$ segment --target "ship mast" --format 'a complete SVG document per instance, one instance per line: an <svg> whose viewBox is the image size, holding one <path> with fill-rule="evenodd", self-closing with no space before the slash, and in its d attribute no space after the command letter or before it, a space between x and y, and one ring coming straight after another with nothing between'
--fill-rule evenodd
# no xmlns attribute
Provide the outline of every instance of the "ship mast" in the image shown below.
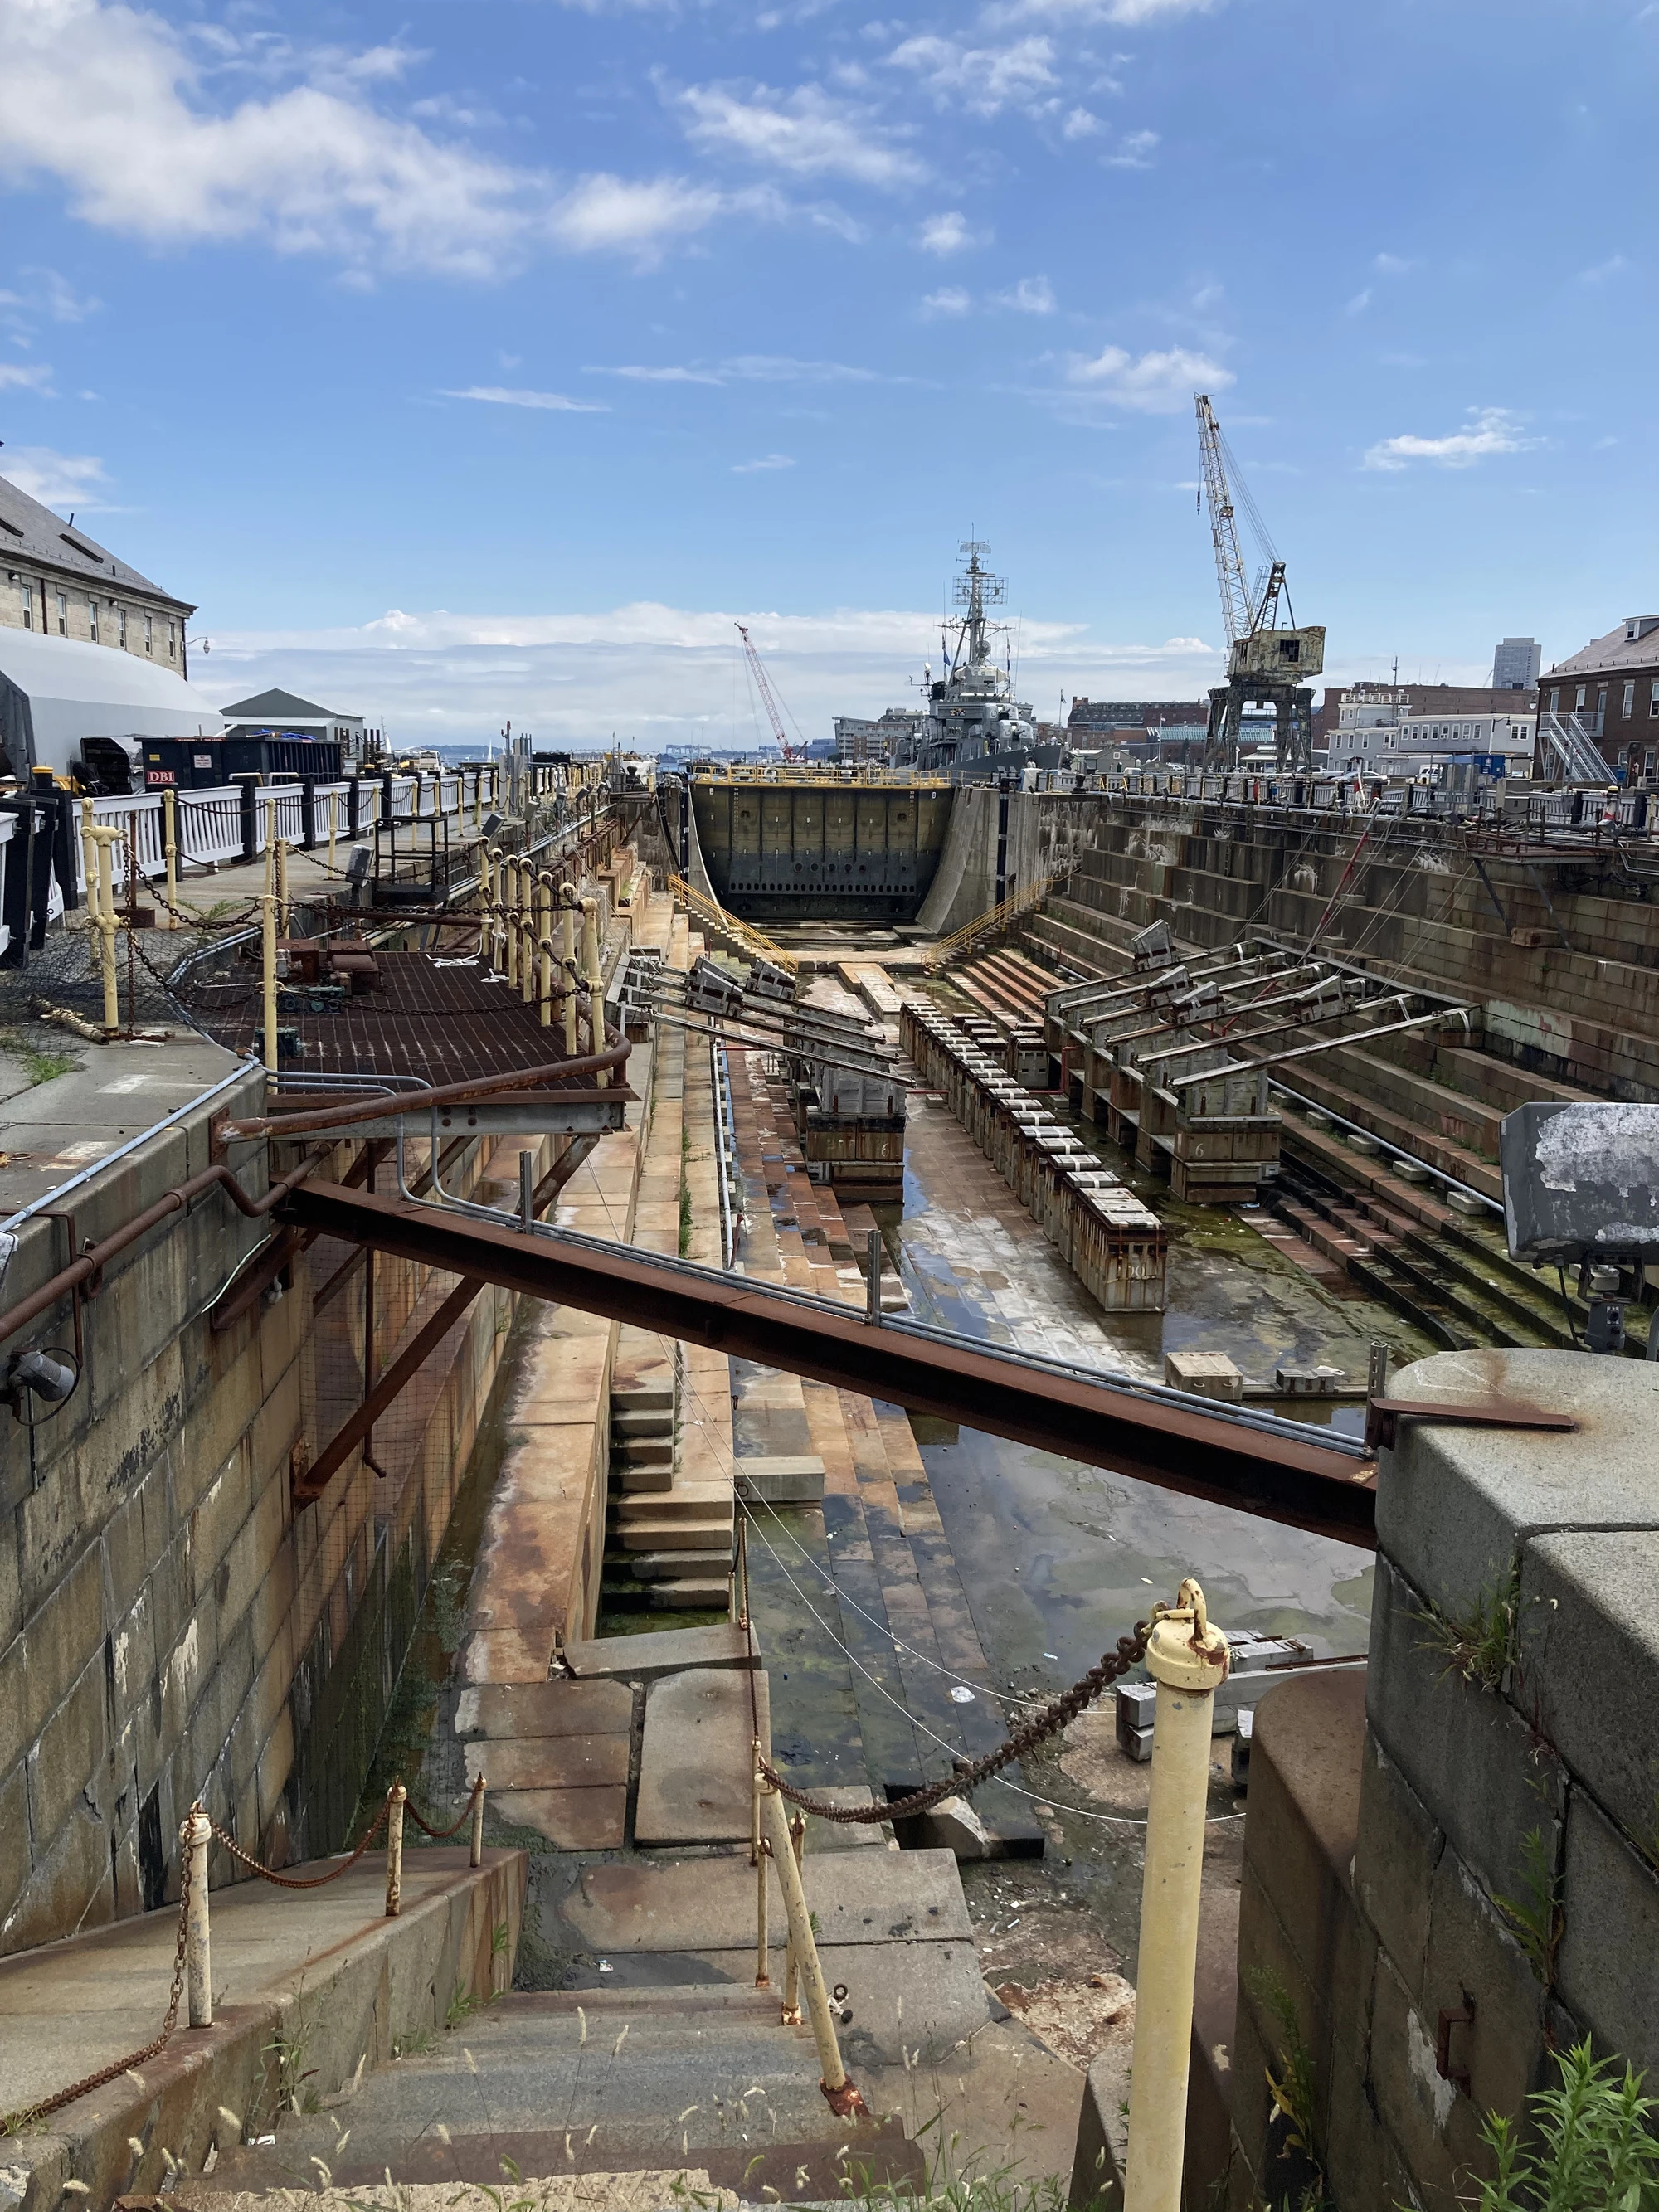
<svg viewBox="0 0 1659 2212"><path fill-rule="evenodd" d="M989 544L983 541L960 541L958 551L969 556L967 570L956 580L955 602L966 610L960 629L957 653L952 663L952 670L964 659L971 667L985 660L987 651L987 606L1002 604L1006 597L1006 583L981 565L981 556L990 552Z"/></svg>

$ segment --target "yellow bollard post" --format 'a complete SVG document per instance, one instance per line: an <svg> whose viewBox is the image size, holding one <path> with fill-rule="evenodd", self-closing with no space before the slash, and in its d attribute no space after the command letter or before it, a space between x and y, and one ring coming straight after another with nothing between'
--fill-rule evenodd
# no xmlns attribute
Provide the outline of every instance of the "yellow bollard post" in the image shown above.
<svg viewBox="0 0 1659 2212"><path fill-rule="evenodd" d="M485 1791L485 1778L481 1771L474 1784L470 1847L470 1864L476 1869L482 1865Z"/></svg>
<svg viewBox="0 0 1659 2212"><path fill-rule="evenodd" d="M575 1057L578 1050L577 1024L577 972L575 955L575 931L577 908L569 885L561 886L564 902L562 912L562 965L564 972L564 1046L566 1057Z"/></svg>
<svg viewBox="0 0 1659 2212"><path fill-rule="evenodd" d="M583 981L586 988L588 1000L588 1053L596 1054L604 1048L604 987L596 926L597 902L589 896L581 900ZM596 1078L598 1087L605 1087L609 1078L603 1069Z"/></svg>
<svg viewBox="0 0 1659 2212"><path fill-rule="evenodd" d="M94 823L90 834L95 846L98 891L97 927L100 934L105 1029L112 1032L120 1028L115 944L118 928L113 878L113 847L123 840L120 830Z"/></svg>
<svg viewBox="0 0 1659 2212"><path fill-rule="evenodd" d="M759 1765L761 1752L758 1739L754 1745L755 1768L752 1778L752 1808L751 1813L752 1863L757 1869L757 1926L755 1985L758 1990L769 1988L769 1963L768 1848L762 1830L761 1797L764 1784Z"/></svg>
<svg viewBox="0 0 1659 2212"><path fill-rule="evenodd" d="M177 910L178 891L177 802L175 791L165 787L162 793L163 826L167 913L163 927L169 931L179 927Z"/></svg>
<svg viewBox="0 0 1659 2212"><path fill-rule="evenodd" d="M212 2026L212 2006L207 1852L212 1832L210 1822L198 1800L181 1825L182 1879L187 1892L185 1941L188 2023L192 2029Z"/></svg>
<svg viewBox="0 0 1659 2212"><path fill-rule="evenodd" d="M327 866L331 879L336 875L336 852L338 820L339 794L337 789L331 789L329 795L329 821Z"/></svg>
<svg viewBox="0 0 1659 2212"><path fill-rule="evenodd" d="M796 1863L781 1796L768 1784L762 1791L763 1834L773 1863L777 1866L786 1907L791 1947L795 1954L822 2068L821 2087L833 2111L841 2118L867 2114L867 2106L842 2064L823 1972L811 1930L800 1869Z"/></svg>
<svg viewBox="0 0 1659 2212"><path fill-rule="evenodd" d="M408 1793L400 1780L394 1783L388 1794L387 1844L386 1850L386 1882L385 1917L400 1917L401 1873L404 1813Z"/></svg>
<svg viewBox="0 0 1659 2212"><path fill-rule="evenodd" d="M534 936L538 955L538 994L540 1026L550 1027L552 1021L553 948L552 940L552 917L553 888L551 878L544 872L538 874L536 887L536 923Z"/></svg>
<svg viewBox="0 0 1659 2212"><path fill-rule="evenodd" d="M262 976L264 1035L264 1064L268 1072L274 1073L277 1068L276 1045L277 977L276 971L276 902L274 896L267 894L262 900Z"/></svg>
<svg viewBox="0 0 1659 2212"><path fill-rule="evenodd" d="M1176 1608L1158 1620L1148 1639L1146 1666L1156 1684L1153 1750L1143 1887L1123 2212L1180 2212L1200 1902L1214 1693L1228 1673L1229 1647L1221 1633L1209 1626L1201 1586L1189 1577L1182 1583Z"/></svg>
<svg viewBox="0 0 1659 2212"><path fill-rule="evenodd" d="M291 935L291 907L289 892L289 844L286 837L277 839L276 848L276 879L278 906L279 935L284 941Z"/></svg>
<svg viewBox="0 0 1659 2212"><path fill-rule="evenodd" d="M785 1988L780 2024L791 2027L800 2025L802 2017L799 1999L799 1963L792 1943L787 1954ZM800 1869L804 1850L805 1816L798 1811L791 1818L788 1825L796 1870Z"/></svg>
<svg viewBox="0 0 1659 2212"><path fill-rule="evenodd" d="M504 937L504 976L509 987L516 985L519 943L516 914L519 865L515 857L509 854L503 866L504 890L502 913Z"/></svg>

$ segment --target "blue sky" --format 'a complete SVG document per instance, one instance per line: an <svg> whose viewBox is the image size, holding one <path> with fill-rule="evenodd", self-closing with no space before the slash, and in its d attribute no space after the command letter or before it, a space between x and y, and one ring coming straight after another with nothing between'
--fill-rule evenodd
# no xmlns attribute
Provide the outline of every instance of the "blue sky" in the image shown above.
<svg viewBox="0 0 1659 2212"><path fill-rule="evenodd" d="M1195 511L1192 391L1208 389L1289 569L1297 619L1327 623L1332 677L1384 670L1479 681L1503 633L1539 635L1548 661L1659 598L1652 559L1649 404L1656 317L1647 240L1659 6L1410 0L991 0L876 17L865 0L697 5L690 0L131 8L94 0L0 0L0 466L201 607L206 688L232 697L270 681L386 717L401 736L473 739L511 716L550 738L748 733L732 619L747 618L802 724L899 702L929 652L959 538L987 538L1009 584L1023 692L1048 716L1064 695L1182 696L1216 679L1222 635L1206 526Z"/></svg>

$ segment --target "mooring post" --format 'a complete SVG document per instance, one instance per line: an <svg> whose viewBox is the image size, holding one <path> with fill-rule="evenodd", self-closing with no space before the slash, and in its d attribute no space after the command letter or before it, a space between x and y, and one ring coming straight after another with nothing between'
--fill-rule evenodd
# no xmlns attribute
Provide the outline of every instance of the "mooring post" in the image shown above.
<svg viewBox="0 0 1659 2212"><path fill-rule="evenodd" d="M193 1805L180 1828L183 1865L182 1878L186 1887L185 1961L189 2027L195 2028L212 2026L211 1976L207 1851L212 1832L211 1824L199 1801Z"/></svg>
<svg viewBox="0 0 1659 2212"><path fill-rule="evenodd" d="M1228 1673L1229 1649L1224 1637L1208 1624L1202 1588L1190 1577L1182 1583L1176 1608L1158 1618L1148 1638L1146 1664L1156 1684L1153 1752L1143 1887L1123 2212L1180 2212L1199 1915L1214 1693Z"/></svg>
<svg viewBox="0 0 1659 2212"><path fill-rule="evenodd" d="M401 1872L404 1814L407 1796L406 1789L400 1780L394 1783L388 1794L386 1865L386 1917L399 1917L401 1904Z"/></svg>

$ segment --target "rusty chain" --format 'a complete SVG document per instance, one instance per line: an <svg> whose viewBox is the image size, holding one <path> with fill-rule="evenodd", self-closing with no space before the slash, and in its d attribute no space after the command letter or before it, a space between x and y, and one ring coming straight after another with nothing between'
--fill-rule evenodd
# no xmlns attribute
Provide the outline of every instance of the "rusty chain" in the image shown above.
<svg viewBox="0 0 1659 2212"><path fill-rule="evenodd" d="M1138 1623L1133 1635L1119 1637L1114 1651L1106 1655L1079 1680L1019 1727L994 1751L901 1800L865 1807L841 1807L821 1801L787 1782L765 1759L757 1760L760 1774L779 1795L811 1814L836 1824L872 1823L912 1817L933 1808L948 1796L963 1795L1069 1725L1111 1682L1120 1680L1144 1658L1150 1629L1167 1608L1156 1606L1152 1620Z"/></svg>
<svg viewBox="0 0 1659 2212"><path fill-rule="evenodd" d="M388 1817L391 1800L389 1791L377 1815L352 1853L326 1874L316 1877L301 1878L288 1875L265 1866L238 1844L218 1823L209 1819L212 1833L232 1856L255 1875L276 1886L296 1890L307 1890L327 1885L350 1870L371 1846Z"/></svg>
<svg viewBox="0 0 1659 2212"><path fill-rule="evenodd" d="M456 1835L471 1817L475 1800L485 1788L484 1779L481 1773L475 1780L460 1815L450 1828L441 1832L430 1826L410 1800L405 1803L405 1812L428 1838L437 1842L445 1841Z"/></svg>
<svg viewBox="0 0 1659 2212"><path fill-rule="evenodd" d="M184 1984L190 1890L187 1880L181 1889L173 1971L168 2002L160 2032L144 2048L122 2057L31 2106L0 2116L0 2140L11 2136L145 2063L160 2054L174 2030Z"/></svg>

